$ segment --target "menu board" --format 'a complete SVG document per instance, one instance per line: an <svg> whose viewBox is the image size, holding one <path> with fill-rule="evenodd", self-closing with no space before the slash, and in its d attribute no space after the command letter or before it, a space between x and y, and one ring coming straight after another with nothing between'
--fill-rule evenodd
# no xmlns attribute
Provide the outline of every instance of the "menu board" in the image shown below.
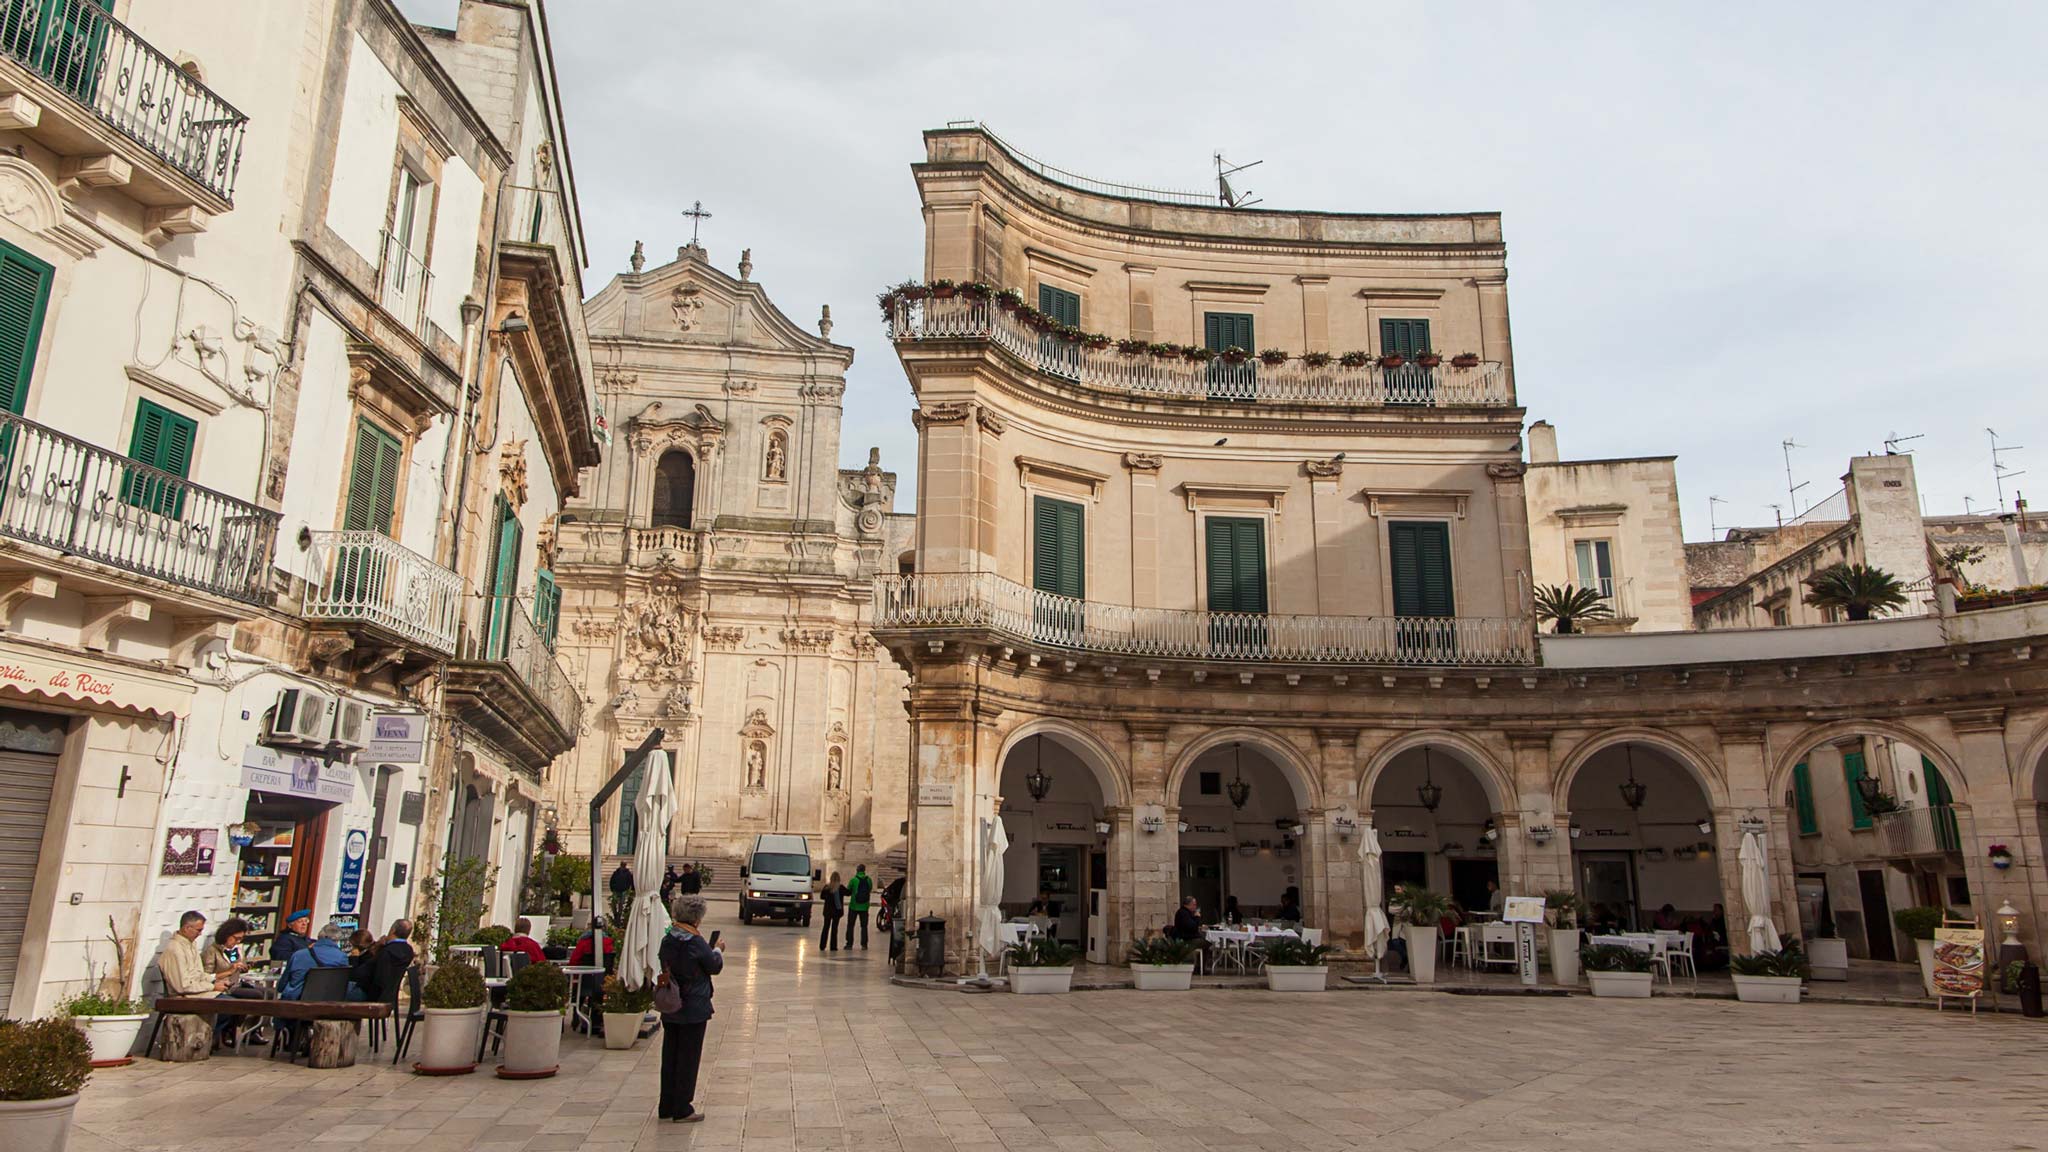
<svg viewBox="0 0 2048 1152"><path fill-rule="evenodd" d="M1938 997L1976 997L1983 991L1985 979L1985 933L1982 927L1942 927L1935 930L1933 982Z"/></svg>

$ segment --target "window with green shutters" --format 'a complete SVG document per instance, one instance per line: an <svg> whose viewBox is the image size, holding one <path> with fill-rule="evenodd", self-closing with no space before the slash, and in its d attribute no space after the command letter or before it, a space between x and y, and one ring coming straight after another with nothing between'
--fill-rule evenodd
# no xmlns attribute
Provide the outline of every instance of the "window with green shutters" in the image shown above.
<svg viewBox="0 0 2048 1152"><path fill-rule="evenodd" d="M1232 346L1255 352L1254 317L1249 314L1219 313L1210 312L1204 314L1204 347L1219 352Z"/></svg>
<svg viewBox="0 0 2048 1152"><path fill-rule="evenodd" d="M1954 801L1953 794L1936 765L1923 754L1921 758L1923 780L1927 802L1934 810L1934 828L1939 846L1945 851L1956 854L1962 850L1958 819L1953 807Z"/></svg>
<svg viewBox="0 0 2048 1152"><path fill-rule="evenodd" d="M561 592L550 570L537 568L534 604L534 623L544 645L552 651L555 647L558 630Z"/></svg>
<svg viewBox="0 0 2048 1152"><path fill-rule="evenodd" d="M401 453L400 441L368 420L359 418L342 525L344 531L373 531L388 537L392 536Z"/></svg>
<svg viewBox="0 0 2048 1152"><path fill-rule="evenodd" d="M24 412L53 278L53 268L19 249L0 240L0 407L15 415Z"/></svg>
<svg viewBox="0 0 2048 1152"><path fill-rule="evenodd" d="M1264 521L1256 518L1210 517L1205 520L1207 579L1207 608L1212 612L1266 613L1268 609L1264 530Z"/></svg>
<svg viewBox="0 0 2048 1152"><path fill-rule="evenodd" d="M1865 754L1858 752L1849 752L1842 755L1843 770L1847 788L1853 829L1869 829L1874 825L1862 795L1855 782L1865 774Z"/></svg>
<svg viewBox="0 0 2048 1152"><path fill-rule="evenodd" d="M517 609L516 599L523 528L511 503L500 493L495 504L495 526L496 546L491 575L486 659L504 659L507 650L512 616Z"/></svg>
<svg viewBox="0 0 2048 1152"><path fill-rule="evenodd" d="M1396 353L1409 357L1424 351L1431 351L1429 321L1424 319L1383 318L1380 322L1381 354Z"/></svg>
<svg viewBox="0 0 2048 1152"><path fill-rule="evenodd" d="M197 429L197 421L142 399L138 406L128 454L130 458L181 478L188 477ZM184 492L183 487L154 474L133 470L124 477L122 498L125 503L171 518L181 516Z"/></svg>
<svg viewBox="0 0 2048 1152"><path fill-rule="evenodd" d="M1798 831L1802 835L1817 835L1819 830L1810 772L1807 763L1801 761L1793 768L1793 793L1795 813Z"/></svg>
<svg viewBox="0 0 2048 1152"><path fill-rule="evenodd" d="M1441 522L1409 522L1395 521L1388 524L1391 580L1395 615L1407 617L1448 617L1456 615L1449 542L1449 525Z"/></svg>
<svg viewBox="0 0 2048 1152"><path fill-rule="evenodd" d="M1077 503L1035 495L1033 516L1032 581L1034 589L1051 594L1085 599L1085 554L1084 509Z"/></svg>
<svg viewBox="0 0 2048 1152"><path fill-rule="evenodd" d="M1061 324L1076 327L1080 326L1081 300L1079 294L1049 285L1040 284L1038 309Z"/></svg>

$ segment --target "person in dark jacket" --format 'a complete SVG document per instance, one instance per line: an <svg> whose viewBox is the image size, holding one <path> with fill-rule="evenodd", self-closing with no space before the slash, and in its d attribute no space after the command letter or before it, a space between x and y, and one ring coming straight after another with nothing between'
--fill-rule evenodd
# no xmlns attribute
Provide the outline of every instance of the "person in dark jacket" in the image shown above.
<svg viewBox="0 0 2048 1152"><path fill-rule="evenodd" d="M389 1004L397 999L404 984L406 971L411 967L416 955L415 950L409 939L412 931L411 921L401 918L393 922L389 934L377 947L374 977L378 999Z"/></svg>
<svg viewBox="0 0 2048 1152"><path fill-rule="evenodd" d="M700 1122L704 1114L693 1106L706 1028L713 1013L713 978L722 971L724 943L713 945L697 932L706 910L702 896L681 896L672 908L672 925L661 943L659 984L672 985L680 992L680 1009L663 1014L663 1036L658 1117L680 1123Z"/></svg>
<svg viewBox="0 0 2048 1152"><path fill-rule="evenodd" d="M689 896L702 894L702 876L694 863L686 862L678 879L677 891L679 895Z"/></svg>
<svg viewBox="0 0 2048 1152"><path fill-rule="evenodd" d="M670 906L679 878L674 866L669 866L665 870L659 889L661 901L664 907Z"/></svg>
<svg viewBox="0 0 2048 1152"><path fill-rule="evenodd" d="M821 933L819 946L821 950L839 950L838 929L844 914L847 891L840 874L834 870L820 892L823 909L824 926ZM850 948L851 942L850 935L848 942Z"/></svg>
<svg viewBox="0 0 2048 1152"><path fill-rule="evenodd" d="M1199 941L1203 939L1203 927L1199 913L1199 905L1194 897L1190 896L1183 899L1180 909L1176 911L1173 922L1167 932L1168 937L1183 941Z"/></svg>
<svg viewBox="0 0 2048 1152"><path fill-rule="evenodd" d="M609 890L616 895L623 895L632 893L635 889L635 878L628 864L622 860L618 867L611 875L609 879Z"/></svg>
<svg viewBox="0 0 2048 1152"><path fill-rule="evenodd" d="M309 908L292 911L286 919L285 930L278 933L271 943L267 958L278 965L281 973L287 967L293 954L310 946L312 942L310 935L312 912Z"/></svg>

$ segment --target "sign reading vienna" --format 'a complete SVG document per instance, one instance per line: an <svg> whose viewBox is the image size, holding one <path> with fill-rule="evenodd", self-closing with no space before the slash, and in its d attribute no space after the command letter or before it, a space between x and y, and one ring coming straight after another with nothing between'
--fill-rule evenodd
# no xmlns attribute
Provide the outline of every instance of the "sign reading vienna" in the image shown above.
<svg viewBox="0 0 2048 1152"><path fill-rule="evenodd" d="M427 725L427 719L423 714L379 713L373 715L370 740L360 757L366 761L399 764L418 764L423 762Z"/></svg>

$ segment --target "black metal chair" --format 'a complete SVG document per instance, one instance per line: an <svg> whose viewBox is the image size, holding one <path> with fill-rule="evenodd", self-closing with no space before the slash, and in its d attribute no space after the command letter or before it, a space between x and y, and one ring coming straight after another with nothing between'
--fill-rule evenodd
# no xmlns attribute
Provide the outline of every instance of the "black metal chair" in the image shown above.
<svg viewBox="0 0 2048 1152"><path fill-rule="evenodd" d="M395 1066L407 1050L415 1028L424 1017L422 1002L422 967L415 963L407 969L405 975L405 987L409 1007L402 1019L397 1015L397 993L393 994L393 1019L396 1023L396 1040L392 1062Z"/></svg>
<svg viewBox="0 0 2048 1152"><path fill-rule="evenodd" d="M480 973L487 978L497 978L505 975L502 969L502 955L499 949L494 946L484 945L480 951Z"/></svg>
<svg viewBox="0 0 2048 1152"><path fill-rule="evenodd" d="M302 1002L324 1002L347 1001L351 970L345 967L323 967L307 970L298 1000ZM311 1034L310 1022L276 1020L270 1055L274 1057L280 1047L285 1047L288 1057L295 1060L303 1053Z"/></svg>
<svg viewBox="0 0 2048 1152"><path fill-rule="evenodd" d="M507 977L515 976L532 962L531 956L524 952L504 952L502 959L506 967L504 974Z"/></svg>

